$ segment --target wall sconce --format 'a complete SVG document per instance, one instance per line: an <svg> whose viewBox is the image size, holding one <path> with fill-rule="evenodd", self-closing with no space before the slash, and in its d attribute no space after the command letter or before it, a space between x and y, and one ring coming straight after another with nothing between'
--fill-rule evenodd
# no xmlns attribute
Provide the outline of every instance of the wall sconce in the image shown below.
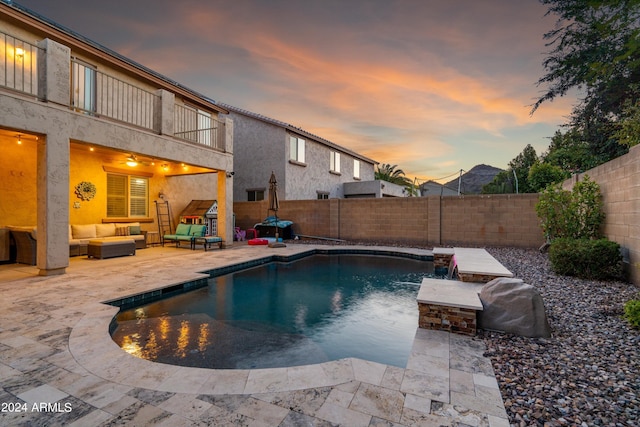
<svg viewBox="0 0 640 427"><path fill-rule="evenodd" d="M16 47L15 50L15 56L22 59L24 56L25 52L23 48Z"/></svg>
<svg viewBox="0 0 640 427"><path fill-rule="evenodd" d="M232 171L231 172L227 172L226 175L227 178L230 178L236 173Z"/></svg>
<svg viewBox="0 0 640 427"><path fill-rule="evenodd" d="M163 192L159 192L158 197L163 200L164 200L164 198L165 196Z"/></svg>
<svg viewBox="0 0 640 427"><path fill-rule="evenodd" d="M165 163L161 165L162 170L166 172L169 171L169 165Z"/></svg>

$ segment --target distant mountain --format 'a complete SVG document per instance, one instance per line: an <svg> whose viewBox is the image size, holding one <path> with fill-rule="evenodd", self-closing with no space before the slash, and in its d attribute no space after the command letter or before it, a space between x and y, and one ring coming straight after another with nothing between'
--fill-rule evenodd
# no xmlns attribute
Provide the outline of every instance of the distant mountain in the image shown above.
<svg viewBox="0 0 640 427"><path fill-rule="evenodd" d="M463 194L480 194L483 186L491 182L498 173L502 172L502 169L487 165L481 164L475 166L470 170L466 172L461 176L460 191ZM457 191L459 182L459 178L456 178L444 184L444 186Z"/></svg>

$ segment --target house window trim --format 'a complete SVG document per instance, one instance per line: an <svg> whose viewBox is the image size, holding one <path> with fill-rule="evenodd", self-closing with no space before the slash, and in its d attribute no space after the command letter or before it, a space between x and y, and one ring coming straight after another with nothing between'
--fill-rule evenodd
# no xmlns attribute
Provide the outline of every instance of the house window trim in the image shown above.
<svg viewBox="0 0 640 427"><path fill-rule="evenodd" d="M354 166L353 179L359 181L361 180L360 172L361 170L361 161L357 159L354 159ZM356 168L356 164L358 165ZM357 170L357 175L356 173Z"/></svg>
<svg viewBox="0 0 640 427"><path fill-rule="evenodd" d="M316 192L317 196L317 200L328 200L330 195L330 192L317 190ZM325 196L327 197L324 197Z"/></svg>

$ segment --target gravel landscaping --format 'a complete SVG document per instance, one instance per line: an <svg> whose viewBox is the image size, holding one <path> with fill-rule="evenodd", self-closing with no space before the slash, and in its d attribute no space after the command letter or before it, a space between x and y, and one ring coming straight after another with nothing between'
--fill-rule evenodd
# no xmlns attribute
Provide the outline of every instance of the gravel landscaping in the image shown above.
<svg viewBox="0 0 640 427"><path fill-rule="evenodd" d="M546 255L534 250L507 248L490 248L487 250L517 277L537 288L542 295L553 335L548 339L534 339L485 331L478 332L488 346L486 356L491 358L511 424L518 426L538 425L543 426L640 426L640 331L631 328L622 317L624 302L638 297L639 289L628 283L591 281L556 275L552 272Z"/></svg>

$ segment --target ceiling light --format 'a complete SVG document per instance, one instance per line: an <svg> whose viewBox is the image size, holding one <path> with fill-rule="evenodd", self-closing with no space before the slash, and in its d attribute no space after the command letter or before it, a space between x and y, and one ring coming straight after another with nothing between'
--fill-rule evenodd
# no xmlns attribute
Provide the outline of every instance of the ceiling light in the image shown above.
<svg viewBox="0 0 640 427"><path fill-rule="evenodd" d="M134 167L138 165L138 162L135 156L133 155L132 155L127 158L126 164L131 167Z"/></svg>
<svg viewBox="0 0 640 427"><path fill-rule="evenodd" d="M17 141L18 145L21 145L22 143L21 139L21 135L19 133L17 136Z"/></svg>
<svg viewBox="0 0 640 427"><path fill-rule="evenodd" d="M165 163L166 164L162 164L161 166L163 170L164 172L165 170L165 172L169 170L169 165Z"/></svg>
<svg viewBox="0 0 640 427"><path fill-rule="evenodd" d="M24 56L25 52L23 48L21 48L17 47L16 49L15 47L15 55L20 58L22 58Z"/></svg>

